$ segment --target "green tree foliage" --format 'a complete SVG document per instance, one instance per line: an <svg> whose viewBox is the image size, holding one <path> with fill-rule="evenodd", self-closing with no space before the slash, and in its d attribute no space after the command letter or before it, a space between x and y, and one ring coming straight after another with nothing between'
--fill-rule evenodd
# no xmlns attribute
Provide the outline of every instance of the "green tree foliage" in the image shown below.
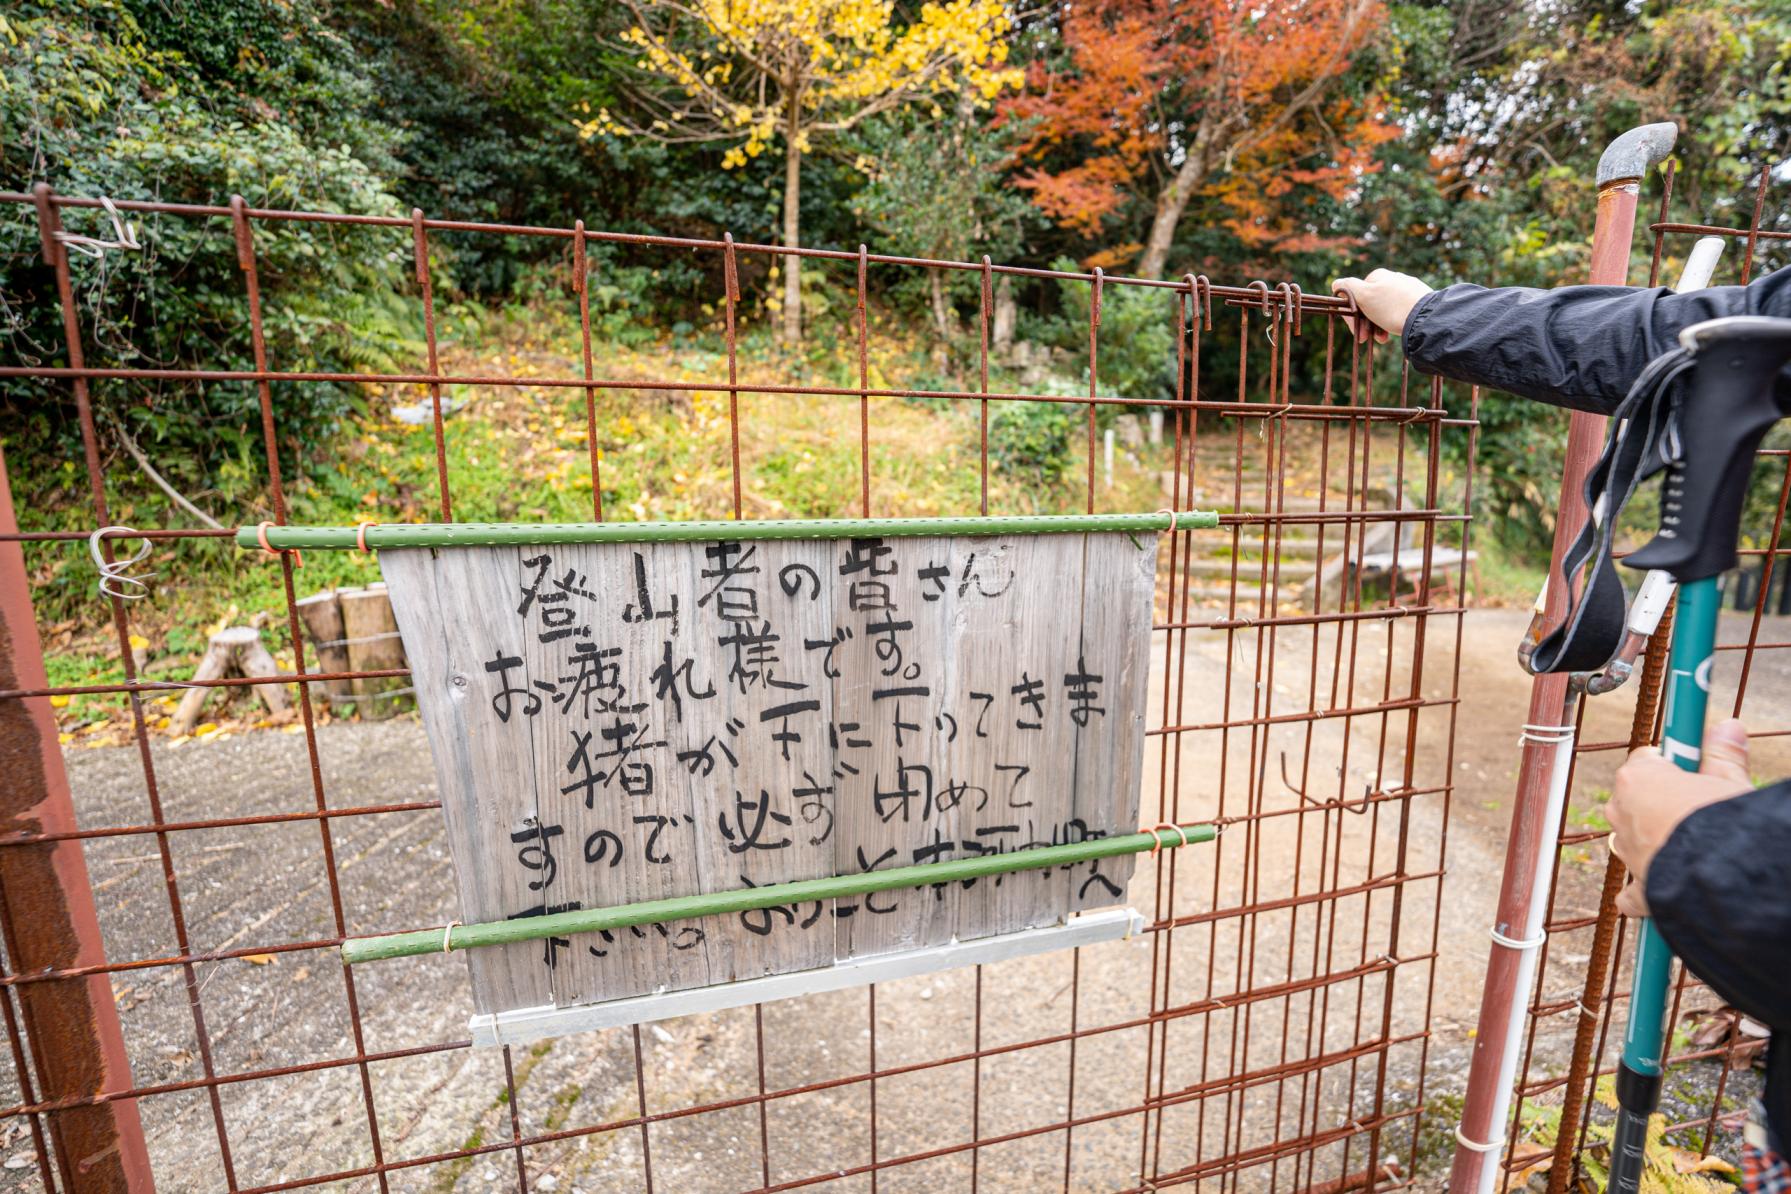
<svg viewBox="0 0 1791 1194"><path fill-rule="evenodd" d="M868 179L853 201L853 211L875 232L880 251L939 260L966 261L986 255L996 262L1009 262L1024 253L1027 233L1043 221L1023 194L1006 185L1006 170L1017 136L1017 126L994 127L972 110L960 106L956 114L938 119L911 111L865 127L858 140L856 163ZM925 286L928 311L942 345L959 334L957 303L979 304L981 280L977 275L932 270L922 279L911 274L905 284Z"/></svg>
<svg viewBox="0 0 1791 1194"><path fill-rule="evenodd" d="M120 199L220 203L239 193L253 206L307 206L347 212L397 213L384 179L392 167L390 131L362 114L368 92L346 47L308 3L144 5L144 14L117 0L53 0L13 9L0 36L0 178L10 190L44 179L64 193ZM70 257L88 362L98 366L252 368L245 295L228 222L147 217L135 220L141 251ZM388 360L404 333L385 299L399 292L390 254L367 251L354 232L263 224L257 235L269 357L282 368L335 369ZM229 502L252 489L261 447L258 398L251 385L100 382L93 397L108 451L122 433L154 448L176 486ZM9 205L0 228L0 289L9 310L0 331L14 360L50 365L66 361L53 277L43 262L32 210ZM76 430L66 387L25 384L6 393L7 419L25 456L68 458ZM290 450L329 435L356 402L341 386L276 386L273 401ZM95 211L67 211L70 231L109 235L111 226ZM52 486L70 479L30 472L28 481ZM24 506L46 495L26 491Z"/></svg>

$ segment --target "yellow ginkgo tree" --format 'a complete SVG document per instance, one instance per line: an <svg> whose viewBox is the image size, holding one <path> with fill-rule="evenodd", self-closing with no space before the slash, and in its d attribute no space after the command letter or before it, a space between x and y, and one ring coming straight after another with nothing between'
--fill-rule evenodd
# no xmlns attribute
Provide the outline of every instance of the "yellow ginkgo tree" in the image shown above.
<svg viewBox="0 0 1791 1194"><path fill-rule="evenodd" d="M917 6L886 0L623 0L633 21L621 36L634 67L626 88L629 110L578 114L577 125L587 139L600 133L639 135L667 142L731 142L722 165L736 169L779 144L784 152L783 245L800 247L800 164L819 139L910 103L930 102L944 108L966 101L982 106L1022 80L1022 71L1007 65L1011 6L1001 0L930 0ZM784 260L781 337L792 344L801 336L800 273L796 259Z"/></svg>

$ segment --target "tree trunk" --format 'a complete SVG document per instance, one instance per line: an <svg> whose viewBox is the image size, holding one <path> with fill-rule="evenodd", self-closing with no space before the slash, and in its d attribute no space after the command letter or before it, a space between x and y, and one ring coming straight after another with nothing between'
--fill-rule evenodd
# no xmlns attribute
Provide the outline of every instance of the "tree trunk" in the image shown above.
<svg viewBox="0 0 1791 1194"><path fill-rule="evenodd" d="M993 351L998 358L1005 359L1012 353L1017 319L1017 306L1013 290L1012 275L1004 274L998 277L994 286L993 337Z"/></svg>
<svg viewBox="0 0 1791 1194"><path fill-rule="evenodd" d="M800 246L799 218L801 150L799 146L799 132L792 117L785 134L786 152L783 221L783 243L786 248L794 249ZM784 277L784 294L781 313L781 340L792 348L799 343L801 331L801 258L785 254L781 260Z"/></svg>
<svg viewBox="0 0 1791 1194"><path fill-rule="evenodd" d="M928 271L930 304L939 338L936 354L943 352L957 333L956 314L949 297L943 270L935 268Z"/></svg>
<svg viewBox="0 0 1791 1194"><path fill-rule="evenodd" d="M1138 269L1139 276L1156 280L1163 275L1179 221L1192 195L1202 185L1207 171L1198 138L1175 175L1158 197L1149 235Z"/></svg>

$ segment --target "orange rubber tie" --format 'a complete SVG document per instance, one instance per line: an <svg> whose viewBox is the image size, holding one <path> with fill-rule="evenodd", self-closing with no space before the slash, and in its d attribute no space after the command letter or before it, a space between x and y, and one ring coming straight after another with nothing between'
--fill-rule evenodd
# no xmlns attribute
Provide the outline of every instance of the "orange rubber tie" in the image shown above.
<svg viewBox="0 0 1791 1194"><path fill-rule="evenodd" d="M267 528L278 525L271 521L263 521L257 525L257 538L262 551L269 555L278 555L289 552L292 556L295 567L303 567L302 554L298 549L276 549L269 544L267 533Z"/></svg>

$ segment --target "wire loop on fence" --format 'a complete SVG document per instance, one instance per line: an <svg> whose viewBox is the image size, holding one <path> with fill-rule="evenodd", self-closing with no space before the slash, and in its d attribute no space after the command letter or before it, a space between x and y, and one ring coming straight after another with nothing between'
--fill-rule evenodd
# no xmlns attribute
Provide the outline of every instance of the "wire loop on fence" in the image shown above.
<svg viewBox="0 0 1791 1194"><path fill-rule="evenodd" d="M152 544L147 538L143 539L138 550L129 557L106 561L101 548L101 539L109 534L126 535L136 534L132 527L118 525L98 528L88 538L89 553L99 573L98 590L103 595L129 601L142 599L148 595L147 580L156 576L154 572L137 575L129 575L126 570L145 560L152 550ZM137 591L120 590L116 585L125 585Z"/></svg>
<svg viewBox="0 0 1791 1194"><path fill-rule="evenodd" d="M1501 1136L1491 1141L1485 1142L1474 1141L1465 1136L1462 1127L1458 1126L1455 1131L1455 1137L1460 1146L1474 1152L1481 1153L1494 1152L1505 1144L1505 1137Z"/></svg>
<svg viewBox="0 0 1791 1194"><path fill-rule="evenodd" d="M1170 822L1160 822L1151 829L1154 840L1149 852L1153 855L1157 854L1163 846L1163 839L1161 835L1168 832L1173 832L1179 836L1181 846L1185 847L1190 843L1185 828Z"/></svg>
<svg viewBox="0 0 1791 1194"><path fill-rule="evenodd" d="M106 250L119 249L138 251L142 247L136 236L134 226L124 220L112 199L103 196L99 201L111 219L115 239L111 240L71 233L59 228L51 235L67 248L97 259L102 258Z"/></svg>
<svg viewBox="0 0 1791 1194"><path fill-rule="evenodd" d="M1524 952L1538 948L1547 941L1548 935L1544 932L1530 939L1520 939L1509 937L1495 928L1489 931L1489 936L1496 944L1515 951Z"/></svg>

